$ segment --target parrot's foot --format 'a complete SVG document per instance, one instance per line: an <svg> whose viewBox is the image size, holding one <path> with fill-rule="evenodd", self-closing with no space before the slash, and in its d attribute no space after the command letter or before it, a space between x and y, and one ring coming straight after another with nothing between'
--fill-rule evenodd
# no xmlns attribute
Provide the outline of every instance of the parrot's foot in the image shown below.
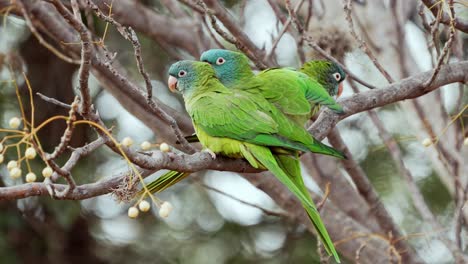
<svg viewBox="0 0 468 264"><path fill-rule="evenodd" d="M212 159L216 159L216 155L211 149L207 148L203 149L203 152L208 152L212 158Z"/></svg>

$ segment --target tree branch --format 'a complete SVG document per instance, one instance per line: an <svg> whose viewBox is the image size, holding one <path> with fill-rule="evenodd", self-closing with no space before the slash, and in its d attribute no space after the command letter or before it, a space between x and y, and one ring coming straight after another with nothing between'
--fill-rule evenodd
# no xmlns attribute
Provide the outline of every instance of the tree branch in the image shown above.
<svg viewBox="0 0 468 264"><path fill-rule="evenodd" d="M439 73L433 82L428 86L424 88L424 82L433 74L432 70L409 77L379 89L375 89L359 93L338 101L345 109L345 114L339 115L327 109L321 112L317 120L309 129L309 130L316 138L320 140L326 137L333 127L341 120L351 115L393 103L408 99L412 99L421 96L450 83L461 82L468 82L468 61L463 61L442 66Z"/></svg>

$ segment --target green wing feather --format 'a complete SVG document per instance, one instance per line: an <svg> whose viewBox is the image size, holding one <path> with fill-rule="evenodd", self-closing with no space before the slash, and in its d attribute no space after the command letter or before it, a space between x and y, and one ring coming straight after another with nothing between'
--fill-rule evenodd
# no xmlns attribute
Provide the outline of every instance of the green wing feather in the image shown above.
<svg viewBox="0 0 468 264"><path fill-rule="evenodd" d="M299 115L308 114L311 112L311 108L310 104L316 104L325 106L338 113L343 113L343 108L328 93L323 86L310 76L298 71L287 68L280 69L272 69L264 71L258 74L257 77L262 79L264 84L262 90L262 94L270 101L276 104L284 114ZM304 106L306 102L308 106Z"/></svg>
<svg viewBox="0 0 468 264"><path fill-rule="evenodd" d="M196 107L190 107L189 112L195 124L210 136L215 137L224 137L239 140L245 142L266 146L282 147L293 150L306 151L328 155L340 158L345 158L342 153L316 140L302 127L287 118L267 101L262 97L239 91L227 93L216 93L210 94L204 97L198 97Z"/></svg>

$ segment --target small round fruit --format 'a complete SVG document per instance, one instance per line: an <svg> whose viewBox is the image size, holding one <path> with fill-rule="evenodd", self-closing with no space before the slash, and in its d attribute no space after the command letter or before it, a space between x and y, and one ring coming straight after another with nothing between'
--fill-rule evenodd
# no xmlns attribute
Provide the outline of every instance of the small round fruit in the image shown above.
<svg viewBox="0 0 468 264"><path fill-rule="evenodd" d="M14 168L12 168L9 173L10 173L10 177L14 179L16 179L20 177L21 177L21 173L22 173L21 169L20 169L16 167Z"/></svg>
<svg viewBox="0 0 468 264"><path fill-rule="evenodd" d="M126 147L131 147L129 146L133 145L133 139L129 137L126 137L122 139L121 144Z"/></svg>
<svg viewBox="0 0 468 264"><path fill-rule="evenodd" d="M43 177L48 178L52 176L53 172L52 168L48 166L46 167L42 170L42 173Z"/></svg>
<svg viewBox="0 0 468 264"><path fill-rule="evenodd" d="M171 212L173 208L172 204L166 201L161 205L161 207L159 211L159 216L163 218L167 218Z"/></svg>
<svg viewBox="0 0 468 264"><path fill-rule="evenodd" d="M160 146L160 150L163 152L170 152L171 150L170 151L170 146L166 143L161 143Z"/></svg>
<svg viewBox="0 0 468 264"><path fill-rule="evenodd" d="M432 143L431 139L427 138L425 138L422 142L423 146L428 147L431 145L432 145Z"/></svg>
<svg viewBox="0 0 468 264"><path fill-rule="evenodd" d="M16 129L20 126L21 122L21 121L18 117L14 117L10 119L9 122L9 126L14 129Z"/></svg>
<svg viewBox="0 0 468 264"><path fill-rule="evenodd" d="M150 203L148 201L144 200L142 200L139 204L138 206L140 210L140 211L145 212L149 211L150 207Z"/></svg>
<svg viewBox="0 0 468 264"><path fill-rule="evenodd" d="M26 176L26 182L31 183L36 181L37 177L35 173L31 172L29 172Z"/></svg>
<svg viewBox="0 0 468 264"><path fill-rule="evenodd" d="M130 207L128 210L128 216L131 218L137 218L139 213L138 209L135 207Z"/></svg>
<svg viewBox="0 0 468 264"><path fill-rule="evenodd" d="M151 147L151 143L147 141L143 141L145 142L142 142L140 146L142 150L149 150Z"/></svg>
<svg viewBox="0 0 468 264"><path fill-rule="evenodd" d="M13 169L13 168L17 168L18 166L18 165L17 161L13 160L9 161L7 164L7 168L9 171Z"/></svg>
<svg viewBox="0 0 468 264"><path fill-rule="evenodd" d="M25 157L28 159L33 159L35 158L37 153L36 154L36 150L32 147L30 147L26 149L25 153Z"/></svg>

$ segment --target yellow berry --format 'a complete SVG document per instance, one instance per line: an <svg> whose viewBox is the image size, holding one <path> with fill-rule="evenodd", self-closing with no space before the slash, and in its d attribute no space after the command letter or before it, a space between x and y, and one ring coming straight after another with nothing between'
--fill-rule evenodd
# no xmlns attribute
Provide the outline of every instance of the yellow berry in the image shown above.
<svg viewBox="0 0 468 264"><path fill-rule="evenodd" d="M21 122L21 121L18 117L14 117L10 119L9 122L9 126L14 129L16 129L20 126Z"/></svg>
<svg viewBox="0 0 468 264"><path fill-rule="evenodd" d="M26 182L31 183L31 182L35 182L37 178L35 173L31 172L29 172L26 176Z"/></svg>
<svg viewBox="0 0 468 264"><path fill-rule="evenodd" d="M133 139L129 137L125 137L121 142L122 145L126 147L131 147L129 146L133 145Z"/></svg>
<svg viewBox="0 0 468 264"><path fill-rule="evenodd" d="M172 204L166 201L161 205L159 212L159 216L163 218L167 218L171 212L173 208Z"/></svg>
<svg viewBox="0 0 468 264"><path fill-rule="evenodd" d="M21 169L20 169L16 167L14 168L12 168L9 173L10 173L10 177L14 179L21 177L21 173L22 173Z"/></svg>
<svg viewBox="0 0 468 264"><path fill-rule="evenodd" d="M140 211L145 212L149 211L150 207L150 203L148 201L144 200L142 200L139 204L138 206L140 210Z"/></svg>
<svg viewBox="0 0 468 264"><path fill-rule="evenodd" d="M170 152L170 148L168 144L166 143L161 143L160 146L160 150L163 152Z"/></svg>
<svg viewBox="0 0 468 264"><path fill-rule="evenodd" d="M468 146L468 138L467 136L464 140L464 145L467 146Z"/></svg>
<svg viewBox="0 0 468 264"><path fill-rule="evenodd" d="M30 147L26 149L25 153L25 157L28 159L34 159L36 156L36 150L32 147Z"/></svg>
<svg viewBox="0 0 468 264"><path fill-rule="evenodd" d="M425 138L422 142L423 146L428 147L431 145L432 145L432 140L428 138Z"/></svg>
<svg viewBox="0 0 468 264"><path fill-rule="evenodd" d="M151 143L147 141L143 141L145 142L142 142L140 146L142 150L149 150L151 147Z"/></svg>
<svg viewBox="0 0 468 264"><path fill-rule="evenodd" d="M2 154L0 154L0 164L3 163L4 159L4 155Z"/></svg>
<svg viewBox="0 0 468 264"><path fill-rule="evenodd" d="M128 216L131 218L137 218L139 213L138 209L135 207L130 207L128 210Z"/></svg>
<svg viewBox="0 0 468 264"><path fill-rule="evenodd" d="M48 178L52 176L53 172L52 168L48 166L46 167L42 170L42 173L43 177Z"/></svg>
<svg viewBox="0 0 468 264"><path fill-rule="evenodd" d="M7 164L7 168L9 171L13 169L13 168L17 168L18 166L18 165L17 161L13 160L11 162L10 160Z"/></svg>

